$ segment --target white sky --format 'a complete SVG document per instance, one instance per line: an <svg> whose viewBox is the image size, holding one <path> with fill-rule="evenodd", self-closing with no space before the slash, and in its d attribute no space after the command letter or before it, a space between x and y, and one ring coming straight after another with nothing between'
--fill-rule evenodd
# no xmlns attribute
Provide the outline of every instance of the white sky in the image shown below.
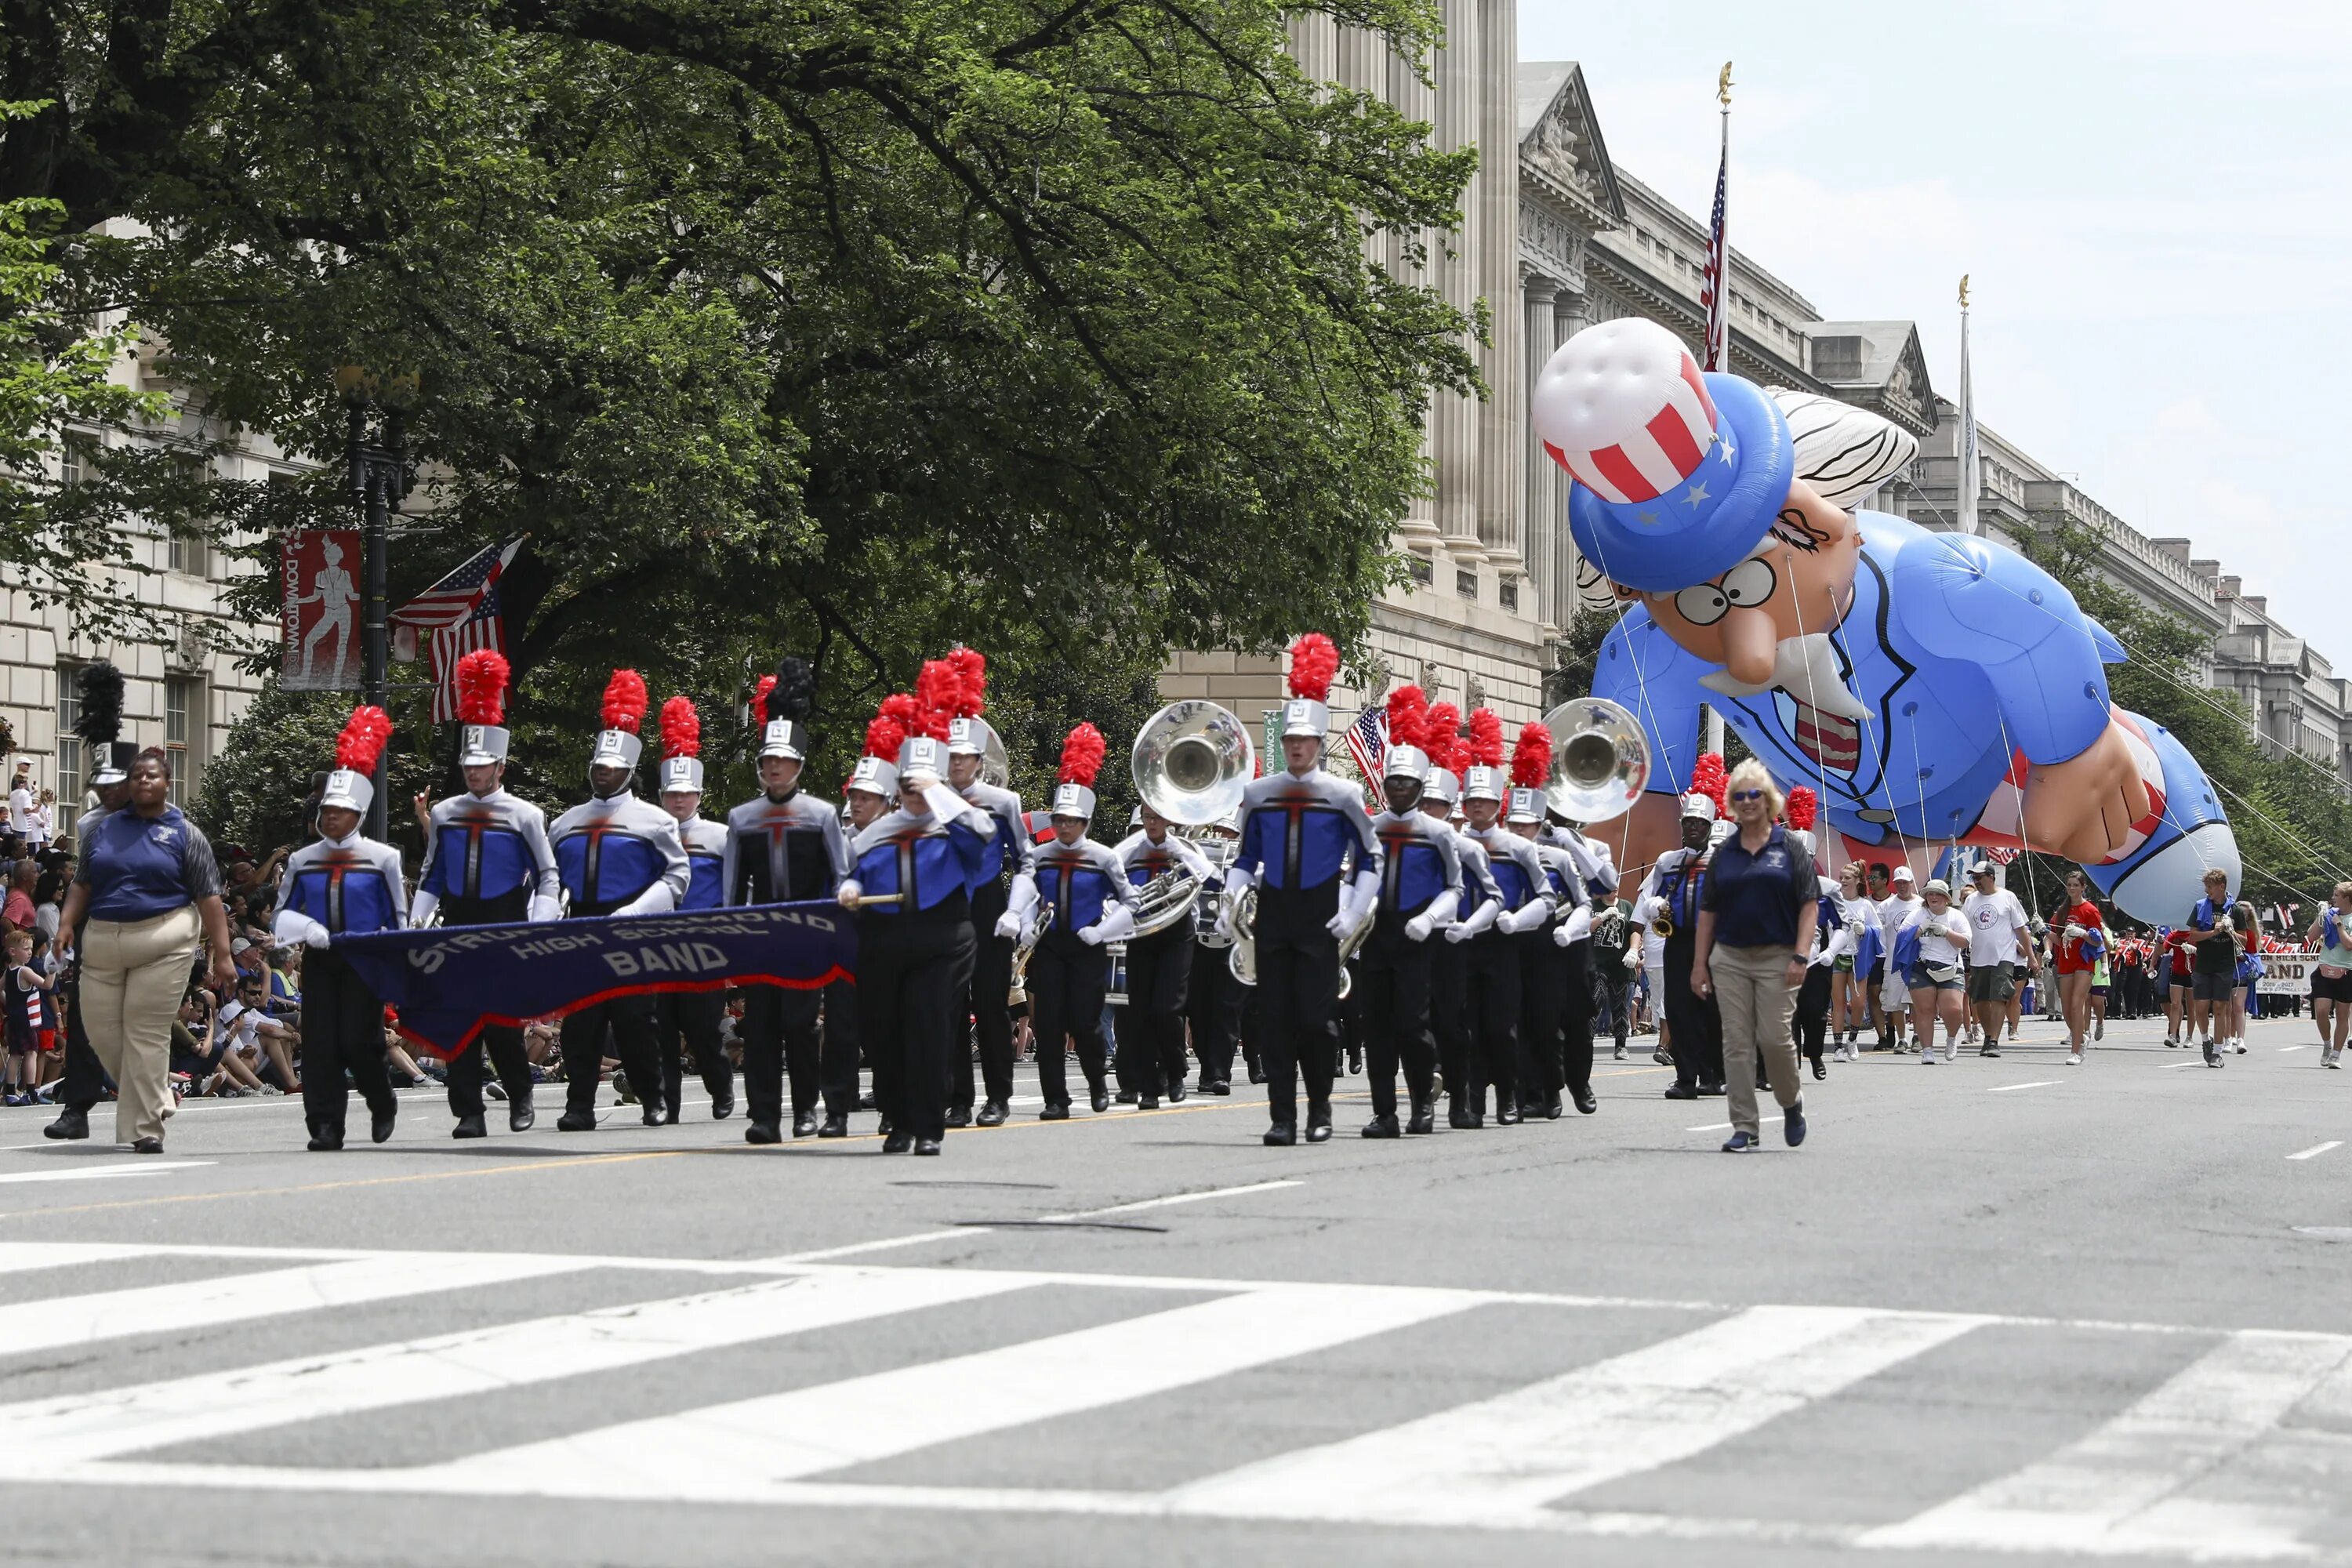
<svg viewBox="0 0 2352 1568"><path fill-rule="evenodd" d="M1717 158L1715 73L1727 58L1735 67L1729 221L1733 243L1834 319L1916 320L1937 392L1958 393L1958 277L1971 273L1973 370L1979 419L2150 536L2187 535L2337 667L2352 676L2352 524L2345 518L2347 394L2343 320L2352 305L2352 165L2343 130L2352 79L2352 0L1519 0L1519 57L1581 62L1611 158L1705 221Z"/></svg>

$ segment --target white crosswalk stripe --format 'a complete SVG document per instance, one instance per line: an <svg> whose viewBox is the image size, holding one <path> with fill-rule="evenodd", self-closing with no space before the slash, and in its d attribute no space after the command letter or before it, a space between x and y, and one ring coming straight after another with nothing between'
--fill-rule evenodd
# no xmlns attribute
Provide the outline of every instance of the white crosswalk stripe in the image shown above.
<svg viewBox="0 0 2352 1568"><path fill-rule="evenodd" d="M2330 1557L2347 1532L2342 1498L2351 1479L2352 1336L2047 1321L1853 1307L1640 1302L1453 1289L823 1263L78 1244L0 1243L0 1356L176 1327L194 1330L568 1274L625 1282L667 1267L735 1277L724 1287L121 1386L0 1404L0 1446L17 1481L294 1491L718 1502L884 1510L1361 1523L1811 1545L1876 1552L2013 1551L2231 1560ZM1946 1499L1916 1492L1898 1520L1865 1487L1852 1493L1855 1517L1742 1518L1737 1510L1611 1511L1617 1484L1692 1462L1738 1465L1777 1423L1878 1397L1868 1385L1898 1368L1916 1394L1992 1348L1966 1337L1996 1325L2007 1332L2069 1331L2074 1354L2104 1342L2179 1345L2163 1383L2138 1372L2049 1451ZM1650 1342L1466 1405L1424 1400L1420 1414L1190 1479L1169 1476L1154 1422L1201 1419L1174 1395L1281 1363L1284 1384L1312 1399L1316 1380L1361 1375L1364 1356L1416 1363L1397 1336L1416 1329L1475 1339L1488 1308L1572 1313L1635 1313ZM801 1387L727 1389L723 1402L643 1415L587 1402L594 1374L929 1310L947 1314L885 1344L953 1345L976 1317L993 1350L917 1352L909 1363ZM170 1458L191 1442L238 1456L286 1451L240 1439L325 1418L405 1410L579 1379L583 1387L503 1405L502 1447L469 1452L436 1445L425 1464L352 1468ZM43 1269L117 1264L163 1253L249 1262L249 1270L191 1282L38 1297ZM1020 1337L1056 1292L1124 1293L1109 1321ZM1067 1486L1049 1456L1073 1441L1108 1447L1102 1473L1154 1477L1142 1490ZM931 1486L984 1451L994 1484ZM1138 1291L1175 1304L1127 1306Z"/></svg>

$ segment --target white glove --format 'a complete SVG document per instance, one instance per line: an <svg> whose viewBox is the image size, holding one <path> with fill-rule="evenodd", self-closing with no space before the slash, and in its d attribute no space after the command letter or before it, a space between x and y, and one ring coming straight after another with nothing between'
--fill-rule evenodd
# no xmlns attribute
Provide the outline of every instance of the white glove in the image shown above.
<svg viewBox="0 0 2352 1568"><path fill-rule="evenodd" d="M1434 929L1433 921L1427 913L1410 918L1404 924L1404 932L1408 940L1416 942L1425 942Z"/></svg>
<svg viewBox="0 0 2352 1568"><path fill-rule="evenodd" d="M1222 907L1213 927L1213 933L1220 942L1230 942L1234 940L1234 907L1229 902Z"/></svg>
<svg viewBox="0 0 2352 1568"><path fill-rule="evenodd" d="M1630 972L1641 968L1643 954L1639 948L1628 948L1623 956L1623 967Z"/></svg>
<svg viewBox="0 0 2352 1568"><path fill-rule="evenodd" d="M1080 941L1090 947L1099 945L1104 940L1102 921L1096 924L1082 928L1077 933Z"/></svg>
<svg viewBox="0 0 2352 1568"><path fill-rule="evenodd" d="M436 912L439 900L436 894L420 888L413 897L409 911L409 925L413 928L421 928L428 925Z"/></svg>
<svg viewBox="0 0 2352 1568"><path fill-rule="evenodd" d="M1343 908L1327 922L1327 930L1337 939L1344 942L1356 927L1356 921L1351 911Z"/></svg>
<svg viewBox="0 0 2352 1568"><path fill-rule="evenodd" d="M1468 940L1472 933L1466 926L1457 923L1444 928L1444 939L1451 943L1459 944Z"/></svg>
<svg viewBox="0 0 2352 1568"><path fill-rule="evenodd" d="M2087 928L2076 923L2070 922L2063 930L2064 936L2070 940L2079 940L2087 934Z"/></svg>
<svg viewBox="0 0 2352 1568"><path fill-rule="evenodd" d="M1000 916L993 928L994 935L999 939L1018 941L1024 928L1021 917L1008 910Z"/></svg>
<svg viewBox="0 0 2352 1568"><path fill-rule="evenodd" d="M1497 929L1507 934L1517 934L1537 929L1551 915L1551 909L1537 900L1518 910L1505 912L1496 921Z"/></svg>
<svg viewBox="0 0 2352 1568"><path fill-rule="evenodd" d="M855 909L858 899L862 896L862 887L856 879L845 878L838 885L836 892L836 900L843 908Z"/></svg>
<svg viewBox="0 0 2352 1568"><path fill-rule="evenodd" d="M534 924L558 921L563 917L559 899L548 895L533 894L528 901L527 920Z"/></svg>
<svg viewBox="0 0 2352 1568"><path fill-rule="evenodd" d="M332 935L321 922L295 911L284 910L279 913L273 926L273 934L278 942L299 943L310 949L325 949L331 944Z"/></svg>
<svg viewBox="0 0 2352 1568"><path fill-rule="evenodd" d="M1565 949L1572 945L1574 942L1580 939L1579 935L1569 924L1563 923L1555 928L1552 933L1552 939L1558 947Z"/></svg>

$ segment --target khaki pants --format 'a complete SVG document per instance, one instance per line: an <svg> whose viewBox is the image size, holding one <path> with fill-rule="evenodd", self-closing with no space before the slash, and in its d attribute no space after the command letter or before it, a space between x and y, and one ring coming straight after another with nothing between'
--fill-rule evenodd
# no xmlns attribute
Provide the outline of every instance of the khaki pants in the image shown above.
<svg viewBox="0 0 2352 1568"><path fill-rule="evenodd" d="M1775 1098L1784 1111L1800 1100L1799 1061L1791 1029L1791 1016L1798 991L1785 981L1791 951L1788 947L1731 948L1717 946L1709 954L1708 971L1719 1006L1729 1118L1734 1129L1756 1136L1760 1132L1754 1072L1759 1054L1765 1062Z"/></svg>
<svg viewBox="0 0 2352 1568"><path fill-rule="evenodd" d="M80 942L80 1005L92 1048L118 1089L116 1138L122 1143L163 1136L164 1120L172 1110L169 1084L171 1028L188 986L200 931L198 912L193 905L133 923L87 919Z"/></svg>

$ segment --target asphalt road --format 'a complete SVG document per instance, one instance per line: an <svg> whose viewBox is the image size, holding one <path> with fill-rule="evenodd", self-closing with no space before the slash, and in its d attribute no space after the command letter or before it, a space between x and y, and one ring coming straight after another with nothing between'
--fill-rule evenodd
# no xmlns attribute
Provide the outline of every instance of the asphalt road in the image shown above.
<svg viewBox="0 0 2352 1568"><path fill-rule="evenodd" d="M1359 1563L1821 1563L1866 1551L1891 1563L2130 1557L2352 1561L2352 1072L2322 1071L2306 1022L2279 1021L2219 1072L2130 1024L2070 1069L2045 1025L1998 1060L1873 1057L1807 1087L1808 1143L1724 1157L1722 1101L1667 1102L1646 1056L1601 1068L1598 1116L1385 1143L1360 1141L1360 1079L1328 1146L1262 1148L1263 1103L1245 1097L951 1134L944 1159L882 1158L872 1138L753 1151L695 1099L681 1128L646 1131L624 1110L598 1133L452 1142L436 1096L407 1095L394 1141L331 1156L303 1152L299 1105L279 1099L190 1105L160 1160L39 1139L46 1112L0 1111L0 1555L8 1563L690 1564L941 1562Z"/></svg>

